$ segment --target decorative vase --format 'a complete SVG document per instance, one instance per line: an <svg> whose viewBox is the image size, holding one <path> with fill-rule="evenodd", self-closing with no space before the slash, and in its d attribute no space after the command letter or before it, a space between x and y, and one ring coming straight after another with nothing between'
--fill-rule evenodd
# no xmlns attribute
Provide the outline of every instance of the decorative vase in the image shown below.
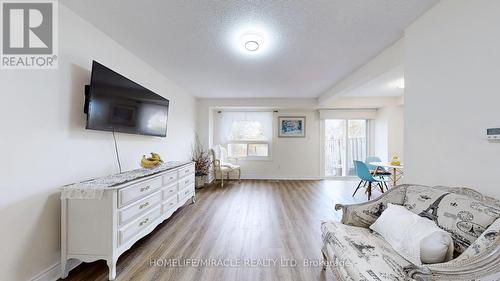
<svg viewBox="0 0 500 281"><path fill-rule="evenodd" d="M195 185L196 189L199 189L204 187L208 182L208 175L199 175L195 176Z"/></svg>

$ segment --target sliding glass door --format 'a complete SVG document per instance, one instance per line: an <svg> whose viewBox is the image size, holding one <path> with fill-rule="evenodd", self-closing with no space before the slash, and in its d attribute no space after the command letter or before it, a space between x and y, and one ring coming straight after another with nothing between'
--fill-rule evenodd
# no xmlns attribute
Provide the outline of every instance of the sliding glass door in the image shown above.
<svg viewBox="0 0 500 281"><path fill-rule="evenodd" d="M346 129L346 120L332 119L328 119L324 121L325 123L325 149L324 153L325 165L325 176L342 176L344 173L345 166L344 168L346 145L345 147Z"/></svg>
<svg viewBox="0 0 500 281"><path fill-rule="evenodd" d="M359 160L364 161L367 155L367 148L368 122L364 119L359 120L335 119L326 119L324 126L324 156L325 177L351 176L355 176L355 172L353 160Z"/></svg>

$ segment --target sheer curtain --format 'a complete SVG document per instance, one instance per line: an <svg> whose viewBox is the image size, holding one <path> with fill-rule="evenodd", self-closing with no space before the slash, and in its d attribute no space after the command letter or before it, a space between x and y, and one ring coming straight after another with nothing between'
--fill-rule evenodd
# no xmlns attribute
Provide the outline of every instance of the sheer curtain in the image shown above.
<svg viewBox="0 0 500 281"><path fill-rule="evenodd" d="M220 113L220 120L218 136L221 143L226 144L230 142L266 142L270 143L272 140L272 135L273 113L269 111L256 112L234 111L225 111Z"/></svg>

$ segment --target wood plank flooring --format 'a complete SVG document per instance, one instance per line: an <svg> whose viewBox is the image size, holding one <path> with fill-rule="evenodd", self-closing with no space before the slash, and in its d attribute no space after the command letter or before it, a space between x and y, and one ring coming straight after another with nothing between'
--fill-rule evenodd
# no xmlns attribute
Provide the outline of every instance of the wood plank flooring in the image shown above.
<svg viewBox="0 0 500 281"><path fill-rule="evenodd" d="M218 185L209 186L197 191L195 204L186 205L120 257L117 266L117 280L225 281L304 280L335 280L331 272L322 272L320 264L309 265L304 263L321 261L321 244L320 225L323 220L340 220L340 213L334 210L334 204L366 201L366 196L361 189L353 199L351 195L358 182L350 181L281 181L245 180L240 183L230 182L222 188ZM91 263L85 263L72 270L66 280L107 280L108 270L104 260ZM375 192L374 197L380 194Z"/></svg>

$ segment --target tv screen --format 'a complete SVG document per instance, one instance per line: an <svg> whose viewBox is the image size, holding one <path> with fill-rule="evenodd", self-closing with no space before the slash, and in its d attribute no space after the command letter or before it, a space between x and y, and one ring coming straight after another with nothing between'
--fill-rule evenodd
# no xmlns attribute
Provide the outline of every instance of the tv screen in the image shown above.
<svg viewBox="0 0 500 281"><path fill-rule="evenodd" d="M169 100L162 97L93 60L92 69L91 82L86 91L86 100L85 111L87 114L87 129L118 132L134 134L157 136L166 137Z"/></svg>

